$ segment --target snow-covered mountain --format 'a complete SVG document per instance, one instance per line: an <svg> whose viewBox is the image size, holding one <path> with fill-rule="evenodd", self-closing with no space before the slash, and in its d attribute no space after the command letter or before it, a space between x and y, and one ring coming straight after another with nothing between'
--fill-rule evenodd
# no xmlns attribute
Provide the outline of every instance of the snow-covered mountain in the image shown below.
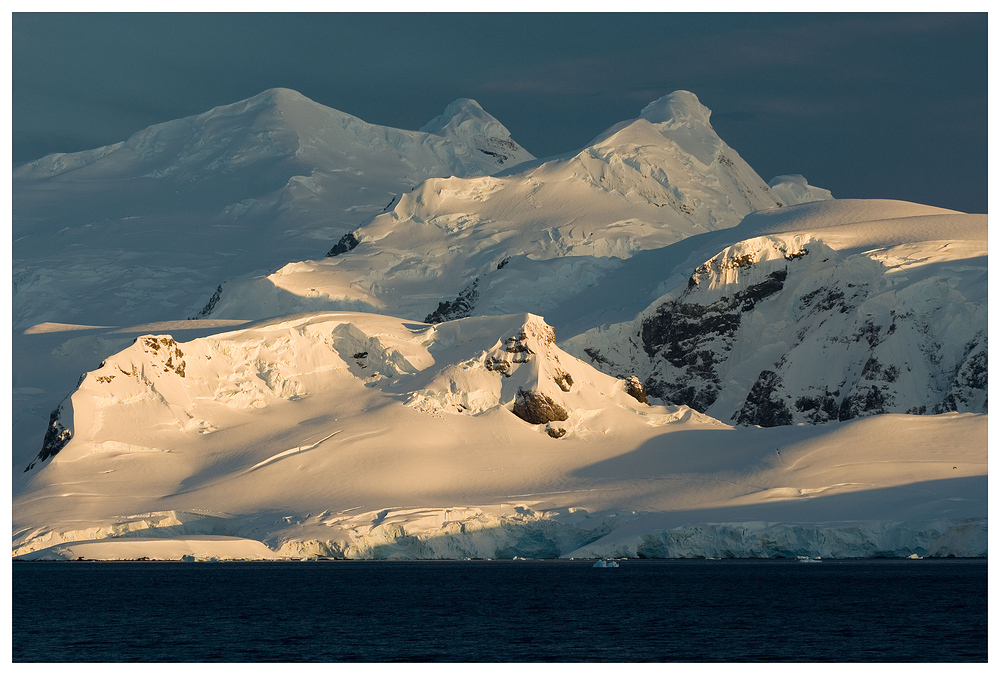
<svg viewBox="0 0 1000 675"><path fill-rule="evenodd" d="M225 283L216 302L202 315L214 318L260 318L293 312L338 309L382 312L415 318L438 320L460 316L546 310L558 304L563 296L592 283L621 260L639 251L663 247L695 234L732 227L752 211L782 206L764 181L711 129L709 110L690 92L678 91L649 104L638 118L613 126L577 153L525 165L497 176L432 178L402 196L393 209L352 231L354 248L321 260L294 262L267 276Z"/></svg>
<svg viewBox="0 0 1000 675"><path fill-rule="evenodd" d="M695 408L719 419L760 426L825 422L886 413L987 412L987 216L964 214L902 202L871 200L832 200L753 214L725 234L730 242L705 244L673 270L675 285L632 320L591 330L568 340L565 348L611 373L638 374L653 397Z"/></svg>
<svg viewBox="0 0 1000 675"><path fill-rule="evenodd" d="M341 237L430 176L481 176L534 158L511 138L505 127L468 98L457 101L423 131L406 131L372 124L319 104L289 89L272 89L249 99L190 117L152 126L120 143L80 153L50 155L15 169L13 194L14 324L21 328L44 321L122 324L190 316L200 310L213 288L226 279L275 269L290 260L322 256Z"/></svg>
<svg viewBox="0 0 1000 675"><path fill-rule="evenodd" d="M429 176L483 175L533 157L515 143L502 125L467 99L449 107L447 123L427 132L404 131L371 124L316 103L293 91L275 88L247 100L148 128L119 144L80 153L50 155L14 170L13 197L14 465L37 452L37 438L45 432L49 414L86 371L142 333L156 328L128 332L133 327L196 316L223 280L276 269L288 261L325 255L343 236ZM194 321L169 324L177 336L197 337L235 323ZM506 147L502 158L490 147ZM471 138L488 152L462 140Z"/></svg>
<svg viewBox="0 0 1000 675"><path fill-rule="evenodd" d="M586 548L586 555L664 551L695 556L723 548L735 555L849 554L861 550L892 555L985 551L985 521L980 513L985 487L985 417L956 414L923 419L918 431L905 415L833 427L738 430L684 407L648 405L638 384L609 377L556 347L552 329L538 316L475 317L432 325L368 314L332 313L288 317L180 344L168 335L145 335L91 371L53 417L46 445L27 470L28 486L14 502L14 554L36 558L95 554L86 541L106 549L102 557L136 557L180 545L234 558L327 555L359 557L555 557ZM715 509L713 544L688 544L680 511ZM728 514L770 514L769 522L743 530L736 548ZM919 498L901 487L922 481L943 483ZM817 508L837 523L802 526ZM635 526L657 513L656 528L636 534ZM873 502L883 511L877 519L868 510ZM959 490L965 502L948 502Z"/></svg>
<svg viewBox="0 0 1000 675"><path fill-rule="evenodd" d="M764 182L711 128L709 111L689 91L666 95L573 153L535 161L474 100L461 98L417 132L380 128L280 89L197 116L151 127L123 143L83 153L49 156L14 172L13 554L30 558L417 558L603 556L685 557L987 555L987 217L888 200L839 200L795 174Z"/></svg>

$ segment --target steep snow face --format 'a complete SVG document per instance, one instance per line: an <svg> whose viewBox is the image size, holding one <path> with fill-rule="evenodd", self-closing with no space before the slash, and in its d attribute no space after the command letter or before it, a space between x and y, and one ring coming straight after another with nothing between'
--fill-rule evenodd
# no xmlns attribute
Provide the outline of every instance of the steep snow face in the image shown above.
<svg viewBox="0 0 1000 675"><path fill-rule="evenodd" d="M566 342L566 349L612 374L640 373L650 394L738 424L769 426L825 422L886 413L987 412L987 217L967 215L905 203L842 200L812 203L780 211L752 214L732 234L745 237L694 267L687 280L631 321L590 331Z"/></svg>
<svg viewBox="0 0 1000 675"><path fill-rule="evenodd" d="M440 116L437 116L419 130L423 132L453 138L468 147L474 148L500 166L509 167L535 158L522 148L511 138L511 134L498 120L488 113L473 99L461 98L451 103Z"/></svg>
<svg viewBox="0 0 1000 675"><path fill-rule="evenodd" d="M771 190L771 194L788 206L810 202L833 199L832 193L828 190L810 185L806 179L800 174L775 176L768 184Z"/></svg>
<svg viewBox="0 0 1000 675"><path fill-rule="evenodd" d="M699 233L732 227L751 211L781 206L764 182L711 128L708 111L690 92L676 92L648 106L640 118L612 127L582 151L503 175L468 178L453 177L428 180L400 198L393 209L352 232L360 243L348 253L322 261L291 263L270 276L227 284L209 316L252 318L289 312L328 309L372 309L430 321L484 313L540 311L559 303L559 296L575 292L636 251L662 247ZM532 280L512 292L519 279ZM560 283L537 283L557 276ZM451 121L464 115L461 105Z"/></svg>
<svg viewBox="0 0 1000 675"><path fill-rule="evenodd" d="M502 125L482 110L476 116L453 111L454 126L437 133L406 131L375 125L316 103L289 89L272 89L252 98L190 117L152 126L121 143L80 153L50 155L16 169L13 184L14 323L21 327L48 320L119 324L191 316L203 307L212 289L225 279L272 270L285 262L322 256L334 242L421 181L432 176L479 176L532 157L512 140ZM509 147L503 157L489 148Z"/></svg>

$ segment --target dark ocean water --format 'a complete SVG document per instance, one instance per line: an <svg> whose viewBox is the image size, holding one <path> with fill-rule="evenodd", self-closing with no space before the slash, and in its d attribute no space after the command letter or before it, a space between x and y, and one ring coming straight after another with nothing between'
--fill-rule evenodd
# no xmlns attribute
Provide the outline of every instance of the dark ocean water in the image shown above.
<svg viewBox="0 0 1000 675"><path fill-rule="evenodd" d="M792 561L641 561L622 561L620 569L596 569L584 561L401 562L341 561L278 563L13 563L12 650L14 662L105 661L111 662L410 661L562 662L579 661L987 661L987 563L983 560L865 560L803 564Z"/></svg>

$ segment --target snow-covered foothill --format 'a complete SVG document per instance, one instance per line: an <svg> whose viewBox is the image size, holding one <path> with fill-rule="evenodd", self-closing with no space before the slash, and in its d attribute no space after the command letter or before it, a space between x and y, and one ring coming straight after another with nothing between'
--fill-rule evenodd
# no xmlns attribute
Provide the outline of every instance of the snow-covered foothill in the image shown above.
<svg viewBox="0 0 1000 675"><path fill-rule="evenodd" d="M585 434L604 408L622 408L639 415L643 422L664 417L664 409L641 404L626 392L625 383L603 374L557 348L553 330L538 316L475 317L434 326L369 314L334 313L285 318L180 344L168 335L143 335L82 378L75 391L53 413L42 450L26 471L46 462L65 463L100 454L171 453L180 442L228 428L246 426L254 412L285 407L301 399L341 395L344 389L357 388L356 396L385 394L423 412L480 414L502 407L534 425L544 424L550 435L578 431ZM566 413L561 419L536 421L518 410L535 397ZM665 413L670 420L684 415L679 409Z"/></svg>
<svg viewBox="0 0 1000 675"><path fill-rule="evenodd" d="M605 375L556 347L551 328L538 316L476 317L431 325L375 315L328 313L284 318L181 343L167 336L145 335L86 376L59 413L66 443L30 467L14 501L14 555L63 556L72 542L226 535L264 543L274 558L322 556L373 558L547 557L568 555L654 513L712 509L713 522L731 523L747 506L783 503L786 511L767 522L866 521L867 532L901 532L900 551L925 553L927 538L905 539L914 518L937 512L949 532L963 520L982 521L986 502L976 487L986 474L985 415L881 416L841 424L770 429L730 427L686 408L644 404L626 382ZM157 557L159 549L137 542L126 548L107 548L107 557ZM566 413L532 420L528 392L543 395L549 408ZM906 524L871 524L871 507L902 516ZM201 557L252 557L239 552L199 549ZM929 492L907 488L929 480L942 483ZM872 550L872 539L858 534L856 550ZM978 556L978 534L964 551ZM93 558L100 546L78 554Z"/></svg>

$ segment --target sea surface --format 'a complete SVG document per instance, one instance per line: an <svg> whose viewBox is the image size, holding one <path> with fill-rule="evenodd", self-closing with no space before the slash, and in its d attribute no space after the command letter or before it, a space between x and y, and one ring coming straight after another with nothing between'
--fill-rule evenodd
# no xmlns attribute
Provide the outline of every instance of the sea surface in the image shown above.
<svg viewBox="0 0 1000 675"><path fill-rule="evenodd" d="M14 662L438 662L602 662L606 661L717 662L765 661L908 662L987 660L987 564L985 560L851 560L804 564L791 560L623 560L618 568L597 569L589 561L332 561L256 563L86 562L13 562L12 653Z"/></svg>

